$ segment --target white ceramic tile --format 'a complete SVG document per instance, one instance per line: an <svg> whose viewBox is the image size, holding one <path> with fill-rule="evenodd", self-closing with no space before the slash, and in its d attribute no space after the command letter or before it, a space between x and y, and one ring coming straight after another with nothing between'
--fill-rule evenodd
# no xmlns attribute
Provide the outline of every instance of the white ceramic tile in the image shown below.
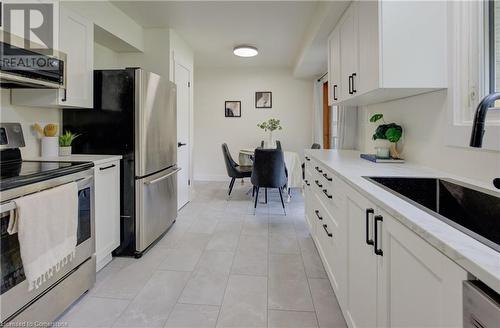
<svg viewBox="0 0 500 328"><path fill-rule="evenodd" d="M203 272L194 272L192 275L179 299L179 303L215 305L221 305L225 290L228 278L228 275Z"/></svg>
<svg viewBox="0 0 500 328"><path fill-rule="evenodd" d="M318 325L315 312L286 311L280 310L269 310L268 315L268 327L271 328L317 328Z"/></svg>
<svg viewBox="0 0 500 328"><path fill-rule="evenodd" d="M159 265L158 270L188 271L193 271L201 256L202 251L198 249L169 249L165 256L165 258L161 264Z"/></svg>
<svg viewBox="0 0 500 328"><path fill-rule="evenodd" d="M197 265L195 270L198 272L212 273L216 274L229 275L234 255L233 252L220 251L216 251L206 250L202 255Z"/></svg>
<svg viewBox="0 0 500 328"><path fill-rule="evenodd" d="M174 308L169 317L165 327L168 328L211 328L215 327L219 311L219 306L203 305L182 304L178 303Z"/></svg>
<svg viewBox="0 0 500 328"><path fill-rule="evenodd" d="M282 254L300 254L299 246L294 231L293 235L289 234L281 233L276 234L274 233L270 233L269 238L269 249L271 253Z"/></svg>
<svg viewBox="0 0 500 328"><path fill-rule="evenodd" d="M268 253L264 251L242 251L238 250L235 255L231 271L232 274L252 275L259 276L267 276L268 270Z"/></svg>
<svg viewBox="0 0 500 328"><path fill-rule="evenodd" d="M333 290L328 279L309 279L309 283L312 296L317 315L318 321L321 328L333 327L346 328L347 326Z"/></svg>
<svg viewBox="0 0 500 328"><path fill-rule="evenodd" d="M239 232L226 231L216 232L212 236L206 248L207 250L226 251L232 251L234 252L238 244L239 239L240 235Z"/></svg>
<svg viewBox="0 0 500 328"><path fill-rule="evenodd" d="M308 284L307 279L286 280L281 278L269 278L269 296L268 303L269 309L299 311L314 311L314 309Z"/></svg>
<svg viewBox="0 0 500 328"><path fill-rule="evenodd" d="M132 301L123 313L118 321L116 322L115 327L163 327L180 294L189 278L190 273L186 272L164 271L157 271L139 293Z"/></svg>
<svg viewBox="0 0 500 328"><path fill-rule="evenodd" d="M306 280L306 276L304 268L302 259L300 255L284 254L270 254L269 263L269 277L279 280Z"/></svg>
<svg viewBox="0 0 500 328"><path fill-rule="evenodd" d="M267 277L260 277L231 275L229 280L217 325L217 327L267 327Z"/></svg>
<svg viewBox="0 0 500 328"><path fill-rule="evenodd" d="M93 297L86 297L86 298L77 303L71 308L61 317L56 321L63 327L103 327L111 327L130 302L127 300Z"/></svg>

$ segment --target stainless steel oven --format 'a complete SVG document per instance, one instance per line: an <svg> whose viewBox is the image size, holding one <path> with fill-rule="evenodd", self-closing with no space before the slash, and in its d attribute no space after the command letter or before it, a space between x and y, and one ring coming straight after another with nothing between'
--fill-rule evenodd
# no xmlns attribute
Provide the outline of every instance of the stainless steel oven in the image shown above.
<svg viewBox="0 0 500 328"><path fill-rule="evenodd" d="M18 325L29 322L51 322L58 316L75 300L91 287L95 282L95 252L94 229L94 195L93 170L89 169L75 173L8 190L1 192L0 216L1 260L1 275L0 296L1 320L2 326L12 324ZM78 216L77 243L75 257L70 264L66 266L35 290L28 292L28 284L25 278L17 234L9 235L6 230L10 217L15 209L14 199L29 194L61 185L72 181L76 181L78 188L78 204L79 212Z"/></svg>

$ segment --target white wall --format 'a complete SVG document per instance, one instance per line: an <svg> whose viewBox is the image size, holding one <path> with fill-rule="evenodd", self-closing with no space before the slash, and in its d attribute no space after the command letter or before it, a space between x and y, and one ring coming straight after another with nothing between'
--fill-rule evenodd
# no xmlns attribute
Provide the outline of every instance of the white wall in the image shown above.
<svg viewBox="0 0 500 328"><path fill-rule="evenodd" d="M402 124L405 131L404 150L403 155L407 160L454 174L482 181L491 184L493 177L500 177L500 152L489 151L480 149L455 147L446 145L447 117L447 91L439 91L431 93L380 104L363 107L359 110L358 130L359 134L358 146L361 151L373 152L374 143L371 138L377 124L368 122L371 115L375 113L383 113L387 122L396 122Z"/></svg>
<svg viewBox="0 0 500 328"><path fill-rule="evenodd" d="M57 109L45 108L29 107L15 106L10 103L10 90L6 89L1 89L0 98L0 122L17 122L21 123L26 145L22 150L22 156L26 158L38 156L40 155L40 142L32 128L32 126L36 121L43 127L45 124L52 123L58 124L60 129L61 115L61 110Z"/></svg>
<svg viewBox="0 0 500 328"><path fill-rule="evenodd" d="M228 69L196 68L194 80L194 179L201 180L226 180L227 176L221 150L221 144L226 141L234 159L238 161L238 150L251 147L257 147L261 140L267 139L267 134L256 125L270 118L281 119L283 130L276 132L276 139L280 140L285 150L295 151L302 155L304 148L309 148L312 141L312 95L313 89L311 81L295 79L291 71L283 69ZM255 109L255 91L272 91L273 109ZM225 100L241 100L242 114L241 118L224 118L224 104Z"/></svg>

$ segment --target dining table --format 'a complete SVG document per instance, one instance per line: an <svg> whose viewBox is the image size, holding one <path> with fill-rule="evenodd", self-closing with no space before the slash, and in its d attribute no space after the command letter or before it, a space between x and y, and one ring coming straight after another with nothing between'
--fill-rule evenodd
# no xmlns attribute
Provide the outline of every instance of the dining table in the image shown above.
<svg viewBox="0 0 500 328"><path fill-rule="evenodd" d="M296 152L283 150L285 165L287 169L288 173L288 177L287 186L289 193L291 188L302 188L302 165L299 154ZM253 159L255 148L247 148L239 150L239 164L244 165L253 166Z"/></svg>

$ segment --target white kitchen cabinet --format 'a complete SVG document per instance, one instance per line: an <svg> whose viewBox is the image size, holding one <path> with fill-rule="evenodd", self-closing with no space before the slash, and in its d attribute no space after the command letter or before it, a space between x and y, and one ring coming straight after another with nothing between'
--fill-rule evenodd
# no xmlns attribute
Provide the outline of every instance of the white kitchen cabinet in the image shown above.
<svg viewBox="0 0 500 328"><path fill-rule="evenodd" d="M353 97L355 93L353 83L357 73L358 36L357 25L357 15L356 11L359 4L354 2L348 8L341 19L339 28L340 42L340 63L341 67L340 72L341 76L339 81L341 87L340 96L340 102L344 101Z"/></svg>
<svg viewBox="0 0 500 328"><path fill-rule="evenodd" d="M462 282L467 279L467 272L385 211L342 180L332 169L328 169L314 158L308 155L309 160L306 165L306 180L311 183L305 190L307 217L312 237L317 247L347 323L349 327L462 327ZM326 198L323 192L325 188L333 195L332 199ZM317 186L316 181L323 186Z"/></svg>
<svg viewBox="0 0 500 328"><path fill-rule="evenodd" d="M96 165L94 169L95 210L95 229L96 251L96 267L98 271L107 264L111 259L111 252L120 245L120 160L114 160Z"/></svg>
<svg viewBox="0 0 500 328"><path fill-rule="evenodd" d="M366 222L371 220L375 209L374 205L356 192L349 190L346 199L346 221L348 222L347 233L347 244L345 245L347 254L347 290L345 308L345 319L350 327L376 327L377 321L377 296L378 262L380 257L374 254L373 246L367 242L366 226ZM369 226L368 239L372 239L370 236L372 229Z"/></svg>
<svg viewBox="0 0 500 328"><path fill-rule="evenodd" d="M66 89L12 89L12 103L16 105L43 107L55 107L64 108L68 107L85 108L93 108L93 82L94 30L93 23L87 19L70 10L63 5L59 5L60 14L59 19L59 50L66 54Z"/></svg>
<svg viewBox="0 0 500 328"><path fill-rule="evenodd" d="M354 1L342 16L331 35L328 49L330 58L335 58L335 54L340 52L340 95L339 103L343 105L363 105L382 102L441 89L447 87L447 59L446 46L447 42L446 25L447 9L446 2L407 2L378 0L380 1ZM335 40L335 34L340 34L340 44L336 46L331 40ZM334 69L335 65L330 64L330 68Z"/></svg>
<svg viewBox="0 0 500 328"><path fill-rule="evenodd" d="M467 279L467 273L456 264L384 211L379 209L377 214L384 219L378 224L381 225L381 247L383 251L381 263L380 278L378 283L379 295L379 304L378 327L462 327L462 282Z"/></svg>
<svg viewBox="0 0 500 328"><path fill-rule="evenodd" d="M328 101L330 106L335 105L339 101L341 92L340 88L341 84L340 81L341 77L340 52L340 37L339 30L335 30L330 36L328 42L328 80L329 94Z"/></svg>

